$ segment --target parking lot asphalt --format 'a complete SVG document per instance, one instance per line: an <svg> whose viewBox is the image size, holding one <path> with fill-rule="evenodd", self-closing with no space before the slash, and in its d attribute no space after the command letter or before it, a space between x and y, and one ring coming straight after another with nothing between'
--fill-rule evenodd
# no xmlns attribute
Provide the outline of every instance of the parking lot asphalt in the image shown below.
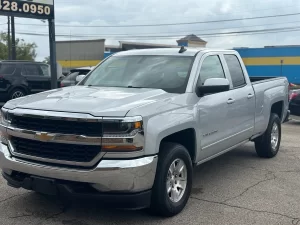
<svg viewBox="0 0 300 225"><path fill-rule="evenodd" d="M277 157L273 159L262 159L257 157L252 142L200 166L195 169L192 195L184 211L180 214L172 218L161 218L149 215L145 210L137 211L124 211L99 207L99 202L74 202L70 204L63 204L61 200L40 195L26 190L9 188L1 177L0 180L0 224L11 225L38 224L81 225L118 224L186 224L203 224L207 225L220 224L259 224L266 225L283 224L300 225L300 135L300 119L293 117L295 119L283 125L281 149Z"/></svg>

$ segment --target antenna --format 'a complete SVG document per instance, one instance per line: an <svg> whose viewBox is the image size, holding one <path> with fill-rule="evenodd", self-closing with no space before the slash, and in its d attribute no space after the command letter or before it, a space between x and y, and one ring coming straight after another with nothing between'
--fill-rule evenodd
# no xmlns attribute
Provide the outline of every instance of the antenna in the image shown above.
<svg viewBox="0 0 300 225"><path fill-rule="evenodd" d="M182 45L179 51L179 53L183 53L188 50L183 46Z"/></svg>

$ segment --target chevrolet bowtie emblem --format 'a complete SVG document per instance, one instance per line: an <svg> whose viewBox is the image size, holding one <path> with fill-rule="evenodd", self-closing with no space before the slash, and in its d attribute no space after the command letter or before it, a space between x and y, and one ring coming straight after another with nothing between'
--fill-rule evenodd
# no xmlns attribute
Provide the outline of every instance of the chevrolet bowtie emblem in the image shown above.
<svg viewBox="0 0 300 225"><path fill-rule="evenodd" d="M53 139L53 136L48 134L49 133L41 132L43 133L38 133L36 134L36 138L41 141L45 142L49 141Z"/></svg>

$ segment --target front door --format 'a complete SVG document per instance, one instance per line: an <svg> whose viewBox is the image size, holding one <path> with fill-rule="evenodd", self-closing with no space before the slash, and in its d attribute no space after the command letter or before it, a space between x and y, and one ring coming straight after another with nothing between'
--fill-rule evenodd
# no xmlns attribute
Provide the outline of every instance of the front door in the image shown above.
<svg viewBox="0 0 300 225"><path fill-rule="evenodd" d="M199 154L198 160L202 160L218 153L230 147L230 142L228 139L230 132L228 129L230 125L227 119L229 115L231 106L228 102L231 96L231 91L223 92L222 93L210 94L199 98L199 101L197 105L197 112L200 119L198 124L201 135L200 139L201 139L201 150ZM198 80L198 85L203 85L206 79L211 78L226 78L224 70L220 59L220 55L217 54L213 55L209 54L204 56L201 66L200 73Z"/></svg>

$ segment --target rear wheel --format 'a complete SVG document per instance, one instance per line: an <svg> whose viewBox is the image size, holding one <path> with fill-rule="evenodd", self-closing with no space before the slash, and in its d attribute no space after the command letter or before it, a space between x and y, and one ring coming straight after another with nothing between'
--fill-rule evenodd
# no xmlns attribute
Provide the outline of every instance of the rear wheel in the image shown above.
<svg viewBox="0 0 300 225"><path fill-rule="evenodd" d="M19 88L15 88L17 89L13 89L10 94L10 99L14 99L18 98L23 97L26 95L25 91Z"/></svg>
<svg viewBox="0 0 300 225"><path fill-rule="evenodd" d="M189 198L191 190L192 184L192 162L189 154L187 150L184 146L174 143L162 143L159 156L157 169L155 181L153 189L151 205L151 210L160 215L169 217L177 214L181 212L185 206Z"/></svg>
<svg viewBox="0 0 300 225"><path fill-rule="evenodd" d="M279 150L281 139L281 122L277 114L272 113L269 122L268 127L265 133L260 137L255 140L255 146L258 156L265 158L271 158L276 156Z"/></svg>

